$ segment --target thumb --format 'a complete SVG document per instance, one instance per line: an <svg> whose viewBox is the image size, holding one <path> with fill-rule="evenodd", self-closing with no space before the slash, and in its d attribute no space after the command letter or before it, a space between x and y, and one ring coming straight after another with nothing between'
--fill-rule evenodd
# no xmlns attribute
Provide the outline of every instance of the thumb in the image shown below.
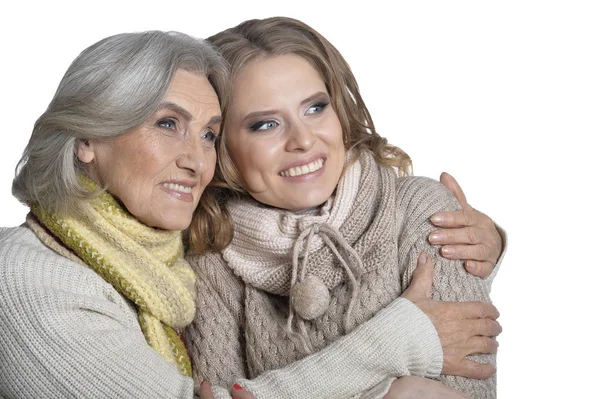
<svg viewBox="0 0 600 399"><path fill-rule="evenodd" d="M433 282L434 268L430 257L426 253L422 252L419 256L417 263L417 266L413 274L411 282L409 286L401 296L406 298L414 302L419 299L429 298L431 294L431 290Z"/></svg>
<svg viewBox="0 0 600 399"><path fill-rule="evenodd" d="M196 388L195 393L198 394L198 389L199 391L199 397L202 399L214 399L214 396L212 392L210 383L206 382L207 381L202 381L199 387L197 385Z"/></svg>
<svg viewBox="0 0 600 399"><path fill-rule="evenodd" d="M447 173L443 172L440 177L440 181L453 195L458 201L463 210L472 210L472 207L468 203L465 195L462 189L458 183L454 178L454 177Z"/></svg>

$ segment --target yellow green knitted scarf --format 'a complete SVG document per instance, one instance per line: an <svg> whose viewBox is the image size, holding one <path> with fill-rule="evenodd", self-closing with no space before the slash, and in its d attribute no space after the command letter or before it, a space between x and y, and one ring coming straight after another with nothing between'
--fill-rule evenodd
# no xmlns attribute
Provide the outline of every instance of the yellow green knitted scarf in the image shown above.
<svg viewBox="0 0 600 399"><path fill-rule="evenodd" d="M137 306L140 325L148 344L179 369L183 375L191 376L191 365L185 346L174 328L186 327L193 320L195 312L195 274L184 259L181 232L159 230L143 225L130 214L109 194L105 192L90 201L90 211L83 215L63 217L46 211L37 205L32 206L32 211L40 223L89 266ZM92 191L96 185L85 178L84 184Z"/></svg>

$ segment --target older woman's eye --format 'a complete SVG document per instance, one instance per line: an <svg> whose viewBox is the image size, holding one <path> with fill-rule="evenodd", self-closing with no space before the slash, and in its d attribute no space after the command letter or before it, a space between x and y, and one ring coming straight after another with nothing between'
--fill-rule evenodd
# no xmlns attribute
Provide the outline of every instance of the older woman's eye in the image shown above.
<svg viewBox="0 0 600 399"><path fill-rule="evenodd" d="M177 122L175 119L171 118L164 118L157 121L156 125L159 127L167 129L174 130L177 126Z"/></svg>
<svg viewBox="0 0 600 399"><path fill-rule="evenodd" d="M207 132L202 135L202 139L204 147L209 148L214 148L216 142L219 135L212 131L213 130L208 130Z"/></svg>
<svg viewBox="0 0 600 399"><path fill-rule="evenodd" d="M208 131L202 135L202 139L203 139L208 142L213 143L215 142L218 136L217 135L215 132L208 130L210 131Z"/></svg>
<svg viewBox="0 0 600 399"><path fill-rule="evenodd" d="M269 130L274 128L278 126L277 122L271 120L269 121L260 121L256 123L253 124L249 127L251 131L260 131Z"/></svg>
<svg viewBox="0 0 600 399"><path fill-rule="evenodd" d="M329 104L329 102L320 102L310 106L307 111L307 114L311 114L318 113L322 112Z"/></svg>

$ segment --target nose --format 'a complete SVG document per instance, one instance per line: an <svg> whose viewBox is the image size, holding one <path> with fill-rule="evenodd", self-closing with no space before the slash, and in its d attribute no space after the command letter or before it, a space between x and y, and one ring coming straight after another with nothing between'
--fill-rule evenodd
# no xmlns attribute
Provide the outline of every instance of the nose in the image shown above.
<svg viewBox="0 0 600 399"><path fill-rule="evenodd" d="M308 126L301 121L299 121L290 125L288 132L288 139L286 143L286 150L292 152L304 152L310 150L314 145L317 139L316 135L312 131L309 126Z"/></svg>
<svg viewBox="0 0 600 399"><path fill-rule="evenodd" d="M182 143L182 149L181 153L177 159L176 163L179 168L188 170L191 173L195 175L200 175L207 171L210 167L210 160L208 156L208 151L214 151L214 148L209 148L203 143L201 138L194 138L190 137Z"/></svg>

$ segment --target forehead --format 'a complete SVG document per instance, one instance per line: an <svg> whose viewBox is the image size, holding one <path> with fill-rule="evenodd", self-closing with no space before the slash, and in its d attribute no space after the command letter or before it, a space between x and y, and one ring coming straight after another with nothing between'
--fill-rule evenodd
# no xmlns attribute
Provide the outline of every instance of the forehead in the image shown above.
<svg viewBox="0 0 600 399"><path fill-rule="evenodd" d="M184 70L178 70L174 75L162 101L176 104L184 109L196 118L211 117L215 115L220 115L220 109L218 97L213 87L205 76Z"/></svg>
<svg viewBox="0 0 600 399"><path fill-rule="evenodd" d="M325 84L320 74L309 61L302 57L294 54L286 54L259 58L251 61L241 69L235 77L234 86L234 103L241 101L246 103L258 105L266 101L283 100L294 98L302 100L318 91L326 92Z"/></svg>

